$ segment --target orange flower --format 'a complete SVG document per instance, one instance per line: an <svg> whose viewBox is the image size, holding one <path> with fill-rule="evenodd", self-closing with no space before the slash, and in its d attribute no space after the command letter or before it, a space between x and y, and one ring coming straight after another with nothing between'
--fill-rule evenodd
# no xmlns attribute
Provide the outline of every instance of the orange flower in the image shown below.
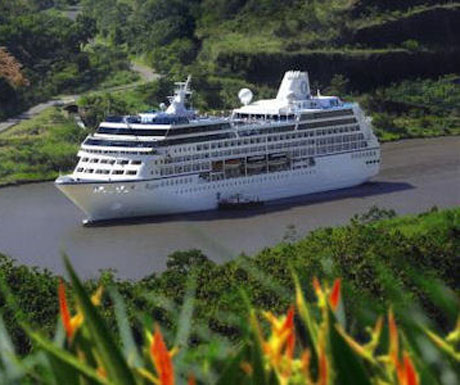
<svg viewBox="0 0 460 385"><path fill-rule="evenodd" d="M322 294L322 289L319 281L315 275L313 278L313 279L312 283L316 294L319 299Z"/></svg>
<svg viewBox="0 0 460 385"><path fill-rule="evenodd" d="M71 341L75 333L82 324L84 320L83 314L79 309L73 317L71 317L69 309L67 302L64 282L60 278L58 288L58 294L61 318L68 340ZM96 306L100 304L102 293L102 287L99 287L95 294L91 298L92 303Z"/></svg>
<svg viewBox="0 0 460 385"><path fill-rule="evenodd" d="M406 352L404 355L404 365L406 378L406 382L405 385L417 385L419 384L417 372L416 371L412 361L410 357Z"/></svg>
<svg viewBox="0 0 460 385"><path fill-rule="evenodd" d="M155 331L150 348L150 353L158 375L159 379L161 385L174 385L174 372L171 357L171 353L168 351L160 331L158 325L155 326Z"/></svg>
<svg viewBox="0 0 460 385"><path fill-rule="evenodd" d="M335 280L332 290L329 296L329 302L332 309L334 312L337 308L339 303L340 295L341 284L341 280L340 278Z"/></svg>
<svg viewBox="0 0 460 385"><path fill-rule="evenodd" d="M295 335L294 318L295 310L294 306L291 306L288 311L287 315L277 318L271 312L265 312L263 313L270 323L272 328L271 335L267 341L261 341L265 357L266 357L268 362L280 377L280 380L287 378L290 376L292 368L295 345Z"/></svg>
<svg viewBox="0 0 460 385"><path fill-rule="evenodd" d="M403 363L397 361L396 369L398 380L399 385L418 385L419 383L418 376L414 366L410 357L405 351L404 353Z"/></svg>
<svg viewBox="0 0 460 385"><path fill-rule="evenodd" d="M388 314L389 334L390 343L389 350L389 354L390 358L396 366L399 361L399 349L398 332L397 327L392 310L390 309Z"/></svg>
<svg viewBox="0 0 460 385"><path fill-rule="evenodd" d="M286 352L289 358L292 359L294 353L295 343L294 315L295 312L293 304L290 308L289 308L287 316L282 328L282 333L286 331L287 331L288 334L286 344Z"/></svg>
<svg viewBox="0 0 460 385"><path fill-rule="evenodd" d="M66 296L64 283L61 278L59 281L58 292L60 311L61 319L68 339L71 339L74 333L74 329L72 326L70 313L68 307Z"/></svg>

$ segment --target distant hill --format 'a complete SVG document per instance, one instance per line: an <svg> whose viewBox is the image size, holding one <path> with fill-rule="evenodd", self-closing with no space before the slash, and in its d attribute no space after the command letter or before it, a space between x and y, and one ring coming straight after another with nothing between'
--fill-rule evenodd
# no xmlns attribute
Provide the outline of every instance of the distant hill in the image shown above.
<svg viewBox="0 0 460 385"><path fill-rule="evenodd" d="M457 71L460 57L460 1L415 0L405 1L379 0L308 0L170 0L82 0L85 14L95 19L100 34L118 46L123 45L135 55L143 54L151 64L164 72L175 73L191 64L197 72L242 78L258 83L269 84L277 83L282 72L290 68L306 68L322 84L327 84L335 73L349 78L353 89L366 90L398 80L414 77L432 77Z"/></svg>

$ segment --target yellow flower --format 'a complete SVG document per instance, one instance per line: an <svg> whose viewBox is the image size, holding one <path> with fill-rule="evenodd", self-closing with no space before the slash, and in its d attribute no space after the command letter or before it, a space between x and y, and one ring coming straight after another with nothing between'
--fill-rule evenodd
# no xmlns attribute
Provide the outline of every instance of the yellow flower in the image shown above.
<svg viewBox="0 0 460 385"><path fill-rule="evenodd" d="M71 317L69 309L67 302L64 282L60 279L58 289L58 294L61 318L68 340L71 341L75 333L81 326L84 320L83 314L81 310L77 308L77 313L72 317ZM91 298L92 303L96 306L100 305L101 298L102 294L102 287L99 287L96 292Z"/></svg>
<svg viewBox="0 0 460 385"><path fill-rule="evenodd" d="M282 377L287 377L291 374L292 362L294 353L295 343L294 314L294 306L291 306L288 311L287 315L279 318L276 318L272 313L268 312L263 313L270 323L272 328L271 334L268 341L262 341L262 345L264 353L273 369Z"/></svg>

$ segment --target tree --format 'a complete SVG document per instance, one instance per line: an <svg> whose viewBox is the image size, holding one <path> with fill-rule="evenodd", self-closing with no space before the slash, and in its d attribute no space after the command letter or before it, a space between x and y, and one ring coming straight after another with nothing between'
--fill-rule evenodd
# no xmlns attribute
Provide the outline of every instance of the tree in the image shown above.
<svg viewBox="0 0 460 385"><path fill-rule="evenodd" d="M17 87L29 85L27 78L23 74L21 70L22 66L15 58L15 57L10 54L5 47L0 47L0 76L6 79L10 85Z"/></svg>

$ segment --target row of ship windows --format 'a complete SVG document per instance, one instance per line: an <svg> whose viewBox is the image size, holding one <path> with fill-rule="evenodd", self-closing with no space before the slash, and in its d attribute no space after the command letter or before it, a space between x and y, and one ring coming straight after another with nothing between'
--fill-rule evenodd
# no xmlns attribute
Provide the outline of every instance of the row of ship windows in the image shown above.
<svg viewBox="0 0 460 385"><path fill-rule="evenodd" d="M292 139L296 139L304 137L308 137L321 136L349 132L359 131L359 125L351 125L349 126L339 127L308 132L298 132L276 135L267 136L258 138L248 138L223 142L213 143L206 143L196 146L196 150L199 151L225 147L246 145L251 144L262 143L274 141L282 141ZM194 150L194 148L189 148L185 147L183 151ZM181 148L179 148L174 150L174 152L181 152Z"/></svg>
<svg viewBox="0 0 460 385"><path fill-rule="evenodd" d="M236 179L232 182L222 182L217 185L208 185L202 186L189 190L182 190L183 192L187 192L203 190L210 189L214 187L229 187L237 185L242 185L252 183L255 181L251 180L247 180L251 177L246 177L239 180ZM152 188L164 186L171 186L191 183L194 179L189 177L187 178L171 179L163 181L157 184L147 184L145 188ZM284 178L286 178L290 175L284 174L279 174L277 175L265 176L257 178L256 181L259 182L271 180L278 180ZM295 174L311 174L315 172L314 170L310 169L306 170L304 169L295 171Z"/></svg>
<svg viewBox="0 0 460 385"><path fill-rule="evenodd" d="M200 170L204 171L209 169L210 168L210 164L211 163L208 162L204 163L199 163L191 165L178 166L174 167L167 167L160 170L160 175L168 175L180 173L185 173L195 171L200 171Z"/></svg>
<svg viewBox="0 0 460 385"><path fill-rule="evenodd" d="M359 158L366 157L375 156L377 155L377 151L373 151L375 150L371 151L367 151L355 153L352 154L351 158Z"/></svg>
<svg viewBox="0 0 460 385"><path fill-rule="evenodd" d="M366 164L373 164L380 163L380 159L376 159L372 160L366 161Z"/></svg>
<svg viewBox="0 0 460 385"><path fill-rule="evenodd" d="M328 153L335 152L345 151L353 149L364 148L368 145L366 141L362 141L358 143L356 142L348 142L341 144L332 145L326 146L319 146L317 150L317 154L324 154ZM176 173L188 172L202 170L209 168L209 162L200 163L189 165L170 167L165 168L160 171L161 175L168 175ZM291 153L293 157L308 155L314 155L315 149L311 147L309 148L297 149L293 149ZM216 156L227 156L226 151L222 151L224 152L219 152ZM249 152L252 153L256 153L255 148ZM273 149L278 150L277 146L272 146L274 147L269 149ZM262 146L261 150L263 151L266 149ZM286 146L286 150L290 148ZM359 136L363 136L360 133ZM284 145L288 145L286 142Z"/></svg>
<svg viewBox="0 0 460 385"><path fill-rule="evenodd" d="M351 150L368 147L368 143L366 141L362 141L360 142L356 142L340 144L325 146L321 146L317 148L316 153L317 155L321 155L325 154Z"/></svg>
<svg viewBox="0 0 460 385"><path fill-rule="evenodd" d="M363 140L364 138L364 134L360 133L361 134L355 134L340 136L331 137L319 139L317 139L317 143L320 147L320 145L347 142L352 142L358 140Z"/></svg>
<svg viewBox="0 0 460 385"><path fill-rule="evenodd" d="M359 148L367 147L367 143L363 140L359 145L356 143L346 143L352 140L362 140L365 136L362 134L340 137L333 137L326 139L319 139L317 153L321 154ZM241 149L237 151L233 150L233 155L248 153L254 153L258 151L272 150L288 149L292 147L309 145L314 144L314 140L301 141L290 143L280 143L276 145L264 146ZM160 171L160 175L167 175L175 173L187 172L205 170L209 168L209 162L195 164L176 167L165 168ZM116 163L120 165L126 165L130 162L125 159L120 159L116 160L112 159L82 158L81 162L108 164L112 164ZM175 162L196 160L203 156L208 158L209 154L199 154L192 156L178 157L174 158ZM314 149L303 149L301 150L293 150L292 155L295 156L310 154L314 154ZM211 156L228 156L232 155L232 150L213 152ZM138 165L142 163L140 160L132 160L130 165ZM110 170L96 170L96 173L109 174ZM119 175L123 174L123 170L113 170L112 174ZM95 169L87 169L86 173L93 173ZM171 159L165 159L165 163L173 163ZM331 146L330 144L341 143L345 143L342 145ZM153 164L158 164L163 163L163 161L157 160ZM132 170L130 170L127 175L135 175ZM352 157L363 156L359 154L354 154ZM84 168L80 168L76 171L82 172ZM329 144L329 146L324 145Z"/></svg>
<svg viewBox="0 0 460 385"><path fill-rule="evenodd" d="M81 159L81 163L94 163L107 164L114 165L112 164L125 165L129 164L134 165L138 165L142 164L142 160L131 160L131 161L124 159L117 159L119 160L112 159L108 159L90 158L84 157Z"/></svg>
<svg viewBox="0 0 460 385"><path fill-rule="evenodd" d="M96 169L79 167L78 169L77 167L77 172L80 172L90 174L98 174L109 175L107 174L116 175L135 175L137 174L137 170L118 170L100 169Z"/></svg>
<svg viewBox="0 0 460 385"><path fill-rule="evenodd" d="M169 157L164 160L165 164L172 163L186 162L194 160L205 159L212 157L228 156L235 155L253 153L260 152L258 151L287 149L294 147L307 146L315 145L315 139L308 139L299 141L279 143L266 146L258 146L247 148L236 148L231 150L217 151L210 153L204 153L179 157ZM326 138L317 139L316 142L319 146L326 144L343 143L351 142L364 139L364 134L360 133L360 134L343 135ZM164 162L157 160L154 164L158 164Z"/></svg>
<svg viewBox="0 0 460 385"><path fill-rule="evenodd" d="M123 151L109 150L101 150L85 149L84 151L87 153L95 154L120 155L142 155L151 154L151 152L150 151L146 152L132 151L127 151L121 150Z"/></svg>
<svg viewBox="0 0 460 385"><path fill-rule="evenodd" d="M170 175L175 174L186 173L196 171L202 171L209 170L211 166L210 162L206 162L202 163L188 164L185 165L165 167L160 170L160 175ZM315 154L315 148L304 148L302 149L297 149L293 150L288 154L294 158L305 156L311 156Z"/></svg>

